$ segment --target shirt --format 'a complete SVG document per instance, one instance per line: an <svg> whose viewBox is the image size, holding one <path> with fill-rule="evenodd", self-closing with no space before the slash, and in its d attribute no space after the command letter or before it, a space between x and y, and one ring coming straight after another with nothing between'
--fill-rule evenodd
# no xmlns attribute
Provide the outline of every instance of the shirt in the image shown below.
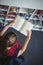
<svg viewBox="0 0 43 65"><path fill-rule="evenodd" d="M5 55L8 56L13 56L16 51L17 48L20 48L20 45L18 41L10 48L10 49L5 52Z"/></svg>

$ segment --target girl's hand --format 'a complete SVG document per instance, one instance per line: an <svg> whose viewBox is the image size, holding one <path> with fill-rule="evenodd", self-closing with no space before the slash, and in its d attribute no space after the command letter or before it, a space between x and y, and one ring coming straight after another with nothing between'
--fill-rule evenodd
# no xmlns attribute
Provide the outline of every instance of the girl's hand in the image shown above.
<svg viewBox="0 0 43 65"><path fill-rule="evenodd" d="M32 31L28 31L27 29L27 38L30 39L31 37Z"/></svg>
<svg viewBox="0 0 43 65"><path fill-rule="evenodd" d="M9 25L11 27L14 23L14 21L12 21L8 23L8 27Z"/></svg>
<svg viewBox="0 0 43 65"><path fill-rule="evenodd" d="M4 35L3 34L7 31L6 30L13 25L14 21L12 21L8 23L0 32L0 37Z"/></svg>
<svg viewBox="0 0 43 65"><path fill-rule="evenodd" d="M18 53L17 57L21 56L25 51L29 42L30 38L31 38L31 34L32 32L27 30L27 36L22 45Z"/></svg>

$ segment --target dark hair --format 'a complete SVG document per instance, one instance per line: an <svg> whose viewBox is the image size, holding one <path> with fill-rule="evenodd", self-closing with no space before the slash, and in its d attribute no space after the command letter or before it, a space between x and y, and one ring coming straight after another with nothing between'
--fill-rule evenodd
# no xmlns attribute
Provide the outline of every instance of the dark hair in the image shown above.
<svg viewBox="0 0 43 65"><path fill-rule="evenodd" d="M7 46L12 46L14 44L9 42L8 44L7 42L11 37L12 39L15 38L15 42L13 43L15 43L17 39L17 35L12 31L8 32L4 37L4 38L7 44Z"/></svg>
<svg viewBox="0 0 43 65"><path fill-rule="evenodd" d="M0 39L0 54L3 54L6 48L6 43L3 37Z"/></svg>
<svg viewBox="0 0 43 65"><path fill-rule="evenodd" d="M4 37L0 38L0 54L3 54L6 49L8 46L12 46L13 45L13 42L12 45L9 43L7 45L7 42L11 36L13 39L15 36L15 43L17 39L17 35L13 32L8 32L10 33L7 33Z"/></svg>

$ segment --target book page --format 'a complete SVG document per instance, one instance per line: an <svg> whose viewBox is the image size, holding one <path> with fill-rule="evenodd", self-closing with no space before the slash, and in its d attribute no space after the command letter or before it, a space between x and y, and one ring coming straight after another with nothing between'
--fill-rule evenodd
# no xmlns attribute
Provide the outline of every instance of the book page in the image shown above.
<svg viewBox="0 0 43 65"><path fill-rule="evenodd" d="M25 21L25 22L21 28L20 31L22 34L27 35L27 30L30 31L31 31L31 30L33 26L33 24L27 21Z"/></svg>
<svg viewBox="0 0 43 65"><path fill-rule="evenodd" d="M25 19L19 16L18 15L15 19L15 21L13 25L11 26L14 28L19 31L21 27L25 21Z"/></svg>

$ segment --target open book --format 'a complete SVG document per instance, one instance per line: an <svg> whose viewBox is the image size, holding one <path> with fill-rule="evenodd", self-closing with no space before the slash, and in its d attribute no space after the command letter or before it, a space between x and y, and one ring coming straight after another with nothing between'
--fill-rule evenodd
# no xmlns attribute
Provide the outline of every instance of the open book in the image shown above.
<svg viewBox="0 0 43 65"><path fill-rule="evenodd" d="M33 24L25 20L23 17L17 16L15 19L15 21L13 25L11 26L20 32L25 35L27 35L27 30L31 31L30 30L32 29L33 25Z"/></svg>

